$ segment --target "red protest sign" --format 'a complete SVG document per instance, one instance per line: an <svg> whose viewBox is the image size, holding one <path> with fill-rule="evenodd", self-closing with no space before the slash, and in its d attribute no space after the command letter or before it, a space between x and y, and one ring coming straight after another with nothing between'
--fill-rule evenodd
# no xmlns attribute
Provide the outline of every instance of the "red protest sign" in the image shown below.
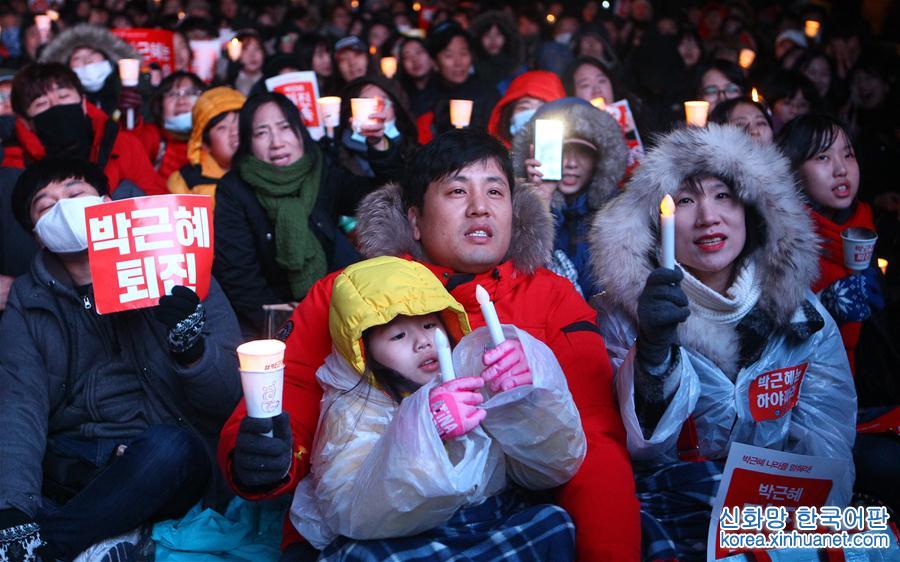
<svg viewBox="0 0 900 562"><path fill-rule="evenodd" d="M748 391L750 412L755 421L765 421L779 418L783 416L795 406L798 400L800 387L808 364L804 363L799 365L769 371L758 376L749 385Z"/></svg>
<svg viewBox="0 0 900 562"><path fill-rule="evenodd" d="M211 197L202 195L163 195L122 200L88 207L86 213L89 247L89 259L98 314L104 314L153 306L176 285L184 285L195 291L202 300L208 292L213 258Z"/></svg>
<svg viewBox="0 0 900 562"><path fill-rule="evenodd" d="M317 79L315 73L311 71L300 71L280 75L267 79L265 83L269 91L283 94L291 100L298 108L304 123L314 140L320 139L324 132L324 128L320 118L317 100L319 96Z"/></svg>
<svg viewBox="0 0 900 562"><path fill-rule="evenodd" d="M150 64L155 62L162 68L163 74L167 75L174 71L174 63L173 32L169 30L137 28L118 28L111 31L134 47L142 57L142 71L146 72Z"/></svg>

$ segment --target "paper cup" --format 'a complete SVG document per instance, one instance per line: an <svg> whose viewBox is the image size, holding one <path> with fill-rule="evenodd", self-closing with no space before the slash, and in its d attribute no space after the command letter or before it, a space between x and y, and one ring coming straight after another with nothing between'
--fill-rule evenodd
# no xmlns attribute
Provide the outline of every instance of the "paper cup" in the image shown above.
<svg viewBox="0 0 900 562"><path fill-rule="evenodd" d="M351 111L353 118L354 126L358 128L363 125L373 125L377 122L369 117L370 114L375 113L378 109L378 98L351 98Z"/></svg>
<svg viewBox="0 0 900 562"><path fill-rule="evenodd" d="M451 124L457 128L463 128L469 126L473 107L473 100L468 100L450 99L450 114Z"/></svg>
<svg viewBox="0 0 900 562"><path fill-rule="evenodd" d="M755 60L756 54L753 50L746 48L742 48L739 53L739 65L742 69L746 70L750 68Z"/></svg>
<svg viewBox="0 0 900 562"><path fill-rule="evenodd" d="M701 127L705 127L707 123L710 103L706 101L686 101L684 103L686 123L690 126Z"/></svg>
<svg viewBox="0 0 900 562"><path fill-rule="evenodd" d="M322 115L322 119L324 127L338 127L340 119L341 98L336 96L328 96L318 99L319 109Z"/></svg>
<svg viewBox="0 0 900 562"><path fill-rule="evenodd" d="M138 86L140 70L140 60L136 59L120 59L118 62L120 80L123 86L130 87Z"/></svg>
<svg viewBox="0 0 900 562"><path fill-rule="evenodd" d="M396 57L383 57L380 64L382 73L385 77L389 79L393 78L396 73L398 66L398 62Z"/></svg>
<svg viewBox="0 0 900 562"><path fill-rule="evenodd" d="M863 228L850 228L843 231L841 235L843 245L844 261L844 265L849 269L856 271L861 271L867 269L871 261L877 239L877 235L874 231Z"/></svg>
<svg viewBox="0 0 900 562"><path fill-rule="evenodd" d="M248 416L259 418L270 418L279 415L282 411L284 364L283 360L285 347L284 343L278 340L258 340L245 343L237 348L240 363L241 379Z"/></svg>

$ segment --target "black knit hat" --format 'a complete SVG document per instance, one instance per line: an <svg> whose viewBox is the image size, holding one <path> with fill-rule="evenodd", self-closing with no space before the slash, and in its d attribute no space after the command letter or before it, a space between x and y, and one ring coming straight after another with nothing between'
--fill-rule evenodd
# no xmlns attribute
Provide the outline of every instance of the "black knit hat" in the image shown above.
<svg viewBox="0 0 900 562"><path fill-rule="evenodd" d="M27 167L19 177L11 194L11 202L13 213L16 219L28 233L35 228L30 215L31 204L36 194L42 189L51 183L63 181L72 178L81 179L95 188L100 196L108 195L109 191L108 180L104 173L97 165L83 160L64 157L48 157Z"/></svg>

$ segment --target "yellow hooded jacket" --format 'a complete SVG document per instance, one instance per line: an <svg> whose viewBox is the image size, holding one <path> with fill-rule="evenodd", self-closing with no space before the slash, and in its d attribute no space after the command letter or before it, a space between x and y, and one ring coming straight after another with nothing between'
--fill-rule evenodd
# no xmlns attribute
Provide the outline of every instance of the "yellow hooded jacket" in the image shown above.
<svg viewBox="0 0 900 562"><path fill-rule="evenodd" d="M197 100L192 110L192 127L187 147L189 163L175 172L168 178L167 185L170 192L174 194L187 194L210 195L214 199L217 181L228 172L219 165L208 151L203 148L203 131L212 120L223 113L241 110L246 98L236 90L226 87L217 87L204 92Z"/></svg>

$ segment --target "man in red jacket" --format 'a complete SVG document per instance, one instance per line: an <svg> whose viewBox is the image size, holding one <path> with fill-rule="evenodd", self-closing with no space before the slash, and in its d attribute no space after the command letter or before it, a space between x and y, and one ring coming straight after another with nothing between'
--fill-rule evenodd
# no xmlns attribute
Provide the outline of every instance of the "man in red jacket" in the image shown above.
<svg viewBox="0 0 900 562"><path fill-rule="evenodd" d="M584 561L638 561L640 553L639 514L623 427L613 395L611 366L596 323L594 310L580 297L568 281L542 268L552 247L552 221L528 187L513 188L512 167L507 152L499 142L482 131L458 130L443 134L421 150L410 163L403 187L387 186L370 195L360 204L358 238L364 256L397 255L426 264L465 308L473 329L485 324L474 294L478 283L489 292L502 322L518 326L545 342L558 357L579 410L588 441L588 455L577 476L557 490L557 500L576 522L578 557ZM281 332L286 337L284 415L271 419L248 418L242 401L222 430L218 460L239 494L256 500L291 492L309 470L309 455L318 419L321 394L314 375L331 349L328 327L329 302L335 273L316 283ZM297 532L287 523L284 547L298 540ZM262 435L273 430L274 438Z"/></svg>
<svg viewBox="0 0 900 562"><path fill-rule="evenodd" d="M124 180L130 181L147 195L168 194L165 182L155 171L138 139L127 132L122 131L109 119L105 113L86 101L83 88L76 74L67 66L57 63L34 63L18 71L13 81L11 101L17 117L15 131L18 147L7 147L2 165L6 167L22 168L49 155L74 157L96 163L104 170L113 194Z"/></svg>

